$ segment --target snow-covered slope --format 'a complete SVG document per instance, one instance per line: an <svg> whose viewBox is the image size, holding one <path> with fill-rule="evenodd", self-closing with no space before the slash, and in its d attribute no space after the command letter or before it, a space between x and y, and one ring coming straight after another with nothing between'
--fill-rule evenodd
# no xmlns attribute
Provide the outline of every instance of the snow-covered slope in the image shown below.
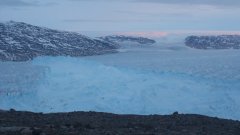
<svg viewBox="0 0 240 135"><path fill-rule="evenodd" d="M0 23L0 60L5 61L24 61L32 59L38 56L80 56L95 55L115 52L116 46L113 44L99 40L89 38L85 36L73 32L59 31L41 27L39 27L24 23L20 22L15 22L11 21L6 23Z"/></svg>
<svg viewBox="0 0 240 135"><path fill-rule="evenodd" d="M229 48L236 49L240 49L240 35L223 35L219 36L190 36L185 39L185 42L186 46L187 46L198 49L231 49Z"/></svg>

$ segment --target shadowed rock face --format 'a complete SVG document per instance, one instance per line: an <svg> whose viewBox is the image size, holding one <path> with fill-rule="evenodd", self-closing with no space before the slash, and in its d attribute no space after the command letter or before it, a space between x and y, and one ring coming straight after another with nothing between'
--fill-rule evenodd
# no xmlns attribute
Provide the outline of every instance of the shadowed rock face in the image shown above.
<svg viewBox="0 0 240 135"><path fill-rule="evenodd" d="M187 47L188 46L192 48L201 49L240 49L240 35L223 35L219 36L190 36L185 39L185 43Z"/></svg>
<svg viewBox="0 0 240 135"><path fill-rule="evenodd" d="M154 40L142 37L136 37L128 36L118 35L114 35L116 36L111 36L101 37L99 38L105 41L116 43L128 41L129 42L133 42L141 44L153 44L157 41Z"/></svg>
<svg viewBox="0 0 240 135"><path fill-rule="evenodd" d="M30 60L38 56L79 56L96 55L115 52L116 46L113 44L99 40L89 38L85 36L73 32L59 31L41 27L31 25L24 23L11 21L6 23L0 23L0 60L5 61L25 61Z"/></svg>
<svg viewBox="0 0 240 135"><path fill-rule="evenodd" d="M178 114L177 112L172 115L164 115L166 116L156 115L143 116L135 115L118 115L105 113L87 112L58 113L51 114L47 114L26 112L19 112L12 109L9 111L0 112L0 135L19 135L24 134L33 135L37 134L48 135L77 135L81 134L88 135L100 135L98 134L107 135L137 135L190 135L238 135L240 132L240 122L236 121L214 118L198 115L190 115Z"/></svg>

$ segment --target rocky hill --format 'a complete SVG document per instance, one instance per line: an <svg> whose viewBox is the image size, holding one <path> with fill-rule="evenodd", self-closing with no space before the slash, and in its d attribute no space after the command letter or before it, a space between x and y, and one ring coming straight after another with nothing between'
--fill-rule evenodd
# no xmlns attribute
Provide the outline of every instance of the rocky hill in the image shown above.
<svg viewBox="0 0 240 135"><path fill-rule="evenodd" d="M188 46L192 48L201 49L240 49L240 35L222 35L218 36L190 36L185 39L185 43L187 47Z"/></svg>
<svg viewBox="0 0 240 135"><path fill-rule="evenodd" d="M79 56L96 55L116 52L116 48L115 44L111 44L110 42L105 42L102 40L92 39L88 37L72 32L60 31L31 25L26 23L10 21L5 23L0 23L0 61L25 61L30 60L38 56Z"/></svg>
<svg viewBox="0 0 240 135"><path fill-rule="evenodd" d="M3 135L81 135L148 135L240 135L240 121L227 120L202 116L201 115L179 114L176 112L172 115L151 115L147 116L133 115L118 115L106 113L86 112L58 113L47 114L26 112L19 112L12 110L8 111L0 111L0 134Z"/></svg>

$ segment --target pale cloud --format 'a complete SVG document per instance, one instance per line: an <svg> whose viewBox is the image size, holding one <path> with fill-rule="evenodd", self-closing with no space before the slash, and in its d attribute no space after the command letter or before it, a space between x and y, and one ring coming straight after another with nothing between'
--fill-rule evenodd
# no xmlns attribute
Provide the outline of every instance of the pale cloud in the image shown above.
<svg viewBox="0 0 240 135"><path fill-rule="evenodd" d="M59 3L55 1L54 3L54 0L0 0L0 7L20 7L18 8L22 7L20 8L30 7L45 6L51 6L56 5Z"/></svg>
<svg viewBox="0 0 240 135"><path fill-rule="evenodd" d="M76 31L136 31L141 31L145 32L158 31L187 30L194 31L205 30L212 31L216 30L221 31L229 31L240 30L240 17L239 19L240 8L236 8L240 2L233 0L198 0L200 1L188 0L116 0L0 0L0 5L5 7L0 9L0 21L6 21L11 20L20 21L42 26L58 29ZM226 5L227 9L222 7ZM230 5L236 5L234 7Z"/></svg>
<svg viewBox="0 0 240 135"><path fill-rule="evenodd" d="M100 23L107 23L105 22L110 23L108 22L113 23L119 23L134 22L145 22L148 20L142 19L136 19L132 18L134 19L69 19L63 20L64 22L73 23L80 23L78 22L82 23L80 22L85 23L97 22Z"/></svg>
<svg viewBox="0 0 240 135"><path fill-rule="evenodd" d="M130 2L139 2L152 3L150 2L165 4L170 4L187 5L204 5L221 6L229 6L240 7L240 1L238 0L122 0L121 1ZM105 2L110 2L119 1L121 0L67 0L68 1L73 1L77 2L86 1L93 1L98 2L96 1L100 2L98 1Z"/></svg>
<svg viewBox="0 0 240 135"><path fill-rule="evenodd" d="M140 2L155 2L165 4L182 4L197 5L207 5L222 6L240 6L240 1L238 0L135 0L133 1Z"/></svg>
<svg viewBox="0 0 240 135"><path fill-rule="evenodd" d="M29 6L37 6L38 4L38 2L33 0L34 1L30 1L18 0L0 0L0 6L14 7Z"/></svg>

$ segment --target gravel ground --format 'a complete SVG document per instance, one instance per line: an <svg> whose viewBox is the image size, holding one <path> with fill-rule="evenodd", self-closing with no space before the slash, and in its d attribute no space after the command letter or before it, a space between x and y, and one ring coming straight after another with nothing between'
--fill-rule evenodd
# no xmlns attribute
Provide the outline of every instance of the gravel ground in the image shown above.
<svg viewBox="0 0 240 135"><path fill-rule="evenodd" d="M189 114L179 114L176 112L171 115L150 115L146 116L140 115L119 115L106 113L88 112L53 113L49 114L27 112L23 112L12 110L8 111L0 111L0 135L240 135L240 121L227 120L199 115Z"/></svg>

